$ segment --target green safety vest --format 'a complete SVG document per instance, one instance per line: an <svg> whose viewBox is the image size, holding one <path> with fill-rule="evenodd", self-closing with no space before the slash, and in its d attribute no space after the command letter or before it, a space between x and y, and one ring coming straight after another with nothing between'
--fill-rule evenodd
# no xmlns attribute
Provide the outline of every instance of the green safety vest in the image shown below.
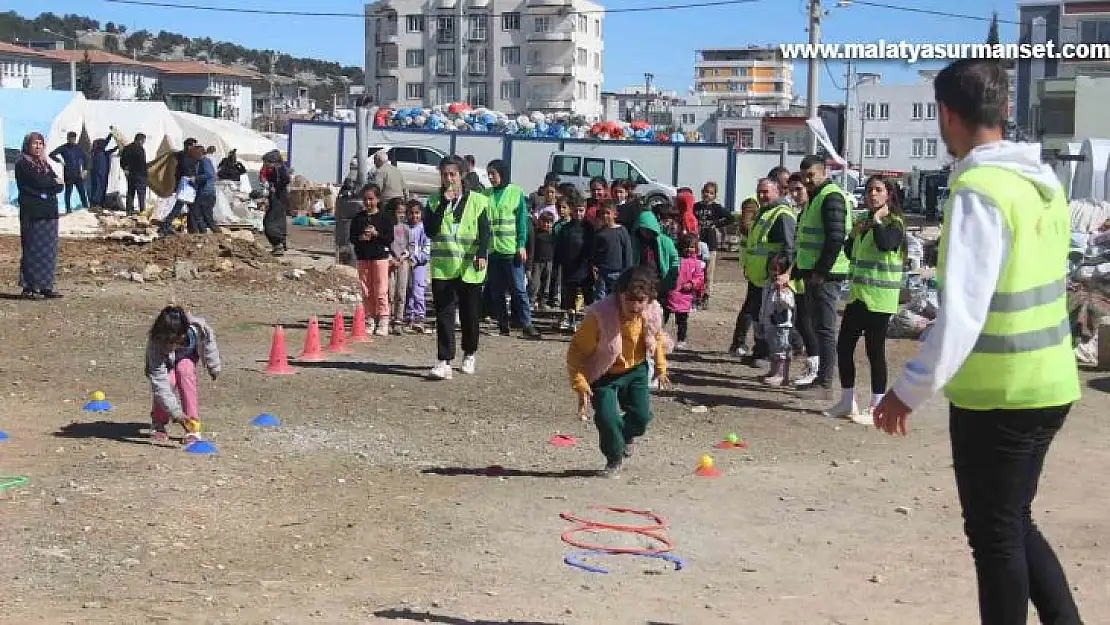
<svg viewBox="0 0 1110 625"><path fill-rule="evenodd" d="M764 287L768 280L768 261L769 257L785 249L785 243L769 243L768 238L773 225L781 216L794 214L788 205L776 205L764 211L757 217L750 230L742 257L744 275L756 287Z"/></svg>
<svg viewBox="0 0 1110 625"><path fill-rule="evenodd" d="M796 240L796 264L799 269L812 270L815 266L825 241L821 207L825 198L832 193L839 193L843 198L845 209L845 224L846 232L851 232L852 226L851 203L846 193L834 183L828 182L810 202L800 216ZM848 274L850 267L850 263L842 248L829 274Z"/></svg>
<svg viewBox="0 0 1110 625"><path fill-rule="evenodd" d="M1011 239L1011 245L996 286L984 326L971 353L945 387L944 392L953 405L970 410L1033 409L1071 404L1081 396L1066 303L1066 268L1070 242L1070 213L1065 194L1059 186L1052 200L1041 201L1039 191L1032 182L1009 170L999 167L979 166L962 173L950 187L949 205L960 190L970 189L988 198L998 208ZM946 260L946 246L951 220L946 219L942 228L938 269L942 289ZM956 271L977 271L973 266Z"/></svg>
<svg viewBox="0 0 1110 625"><path fill-rule="evenodd" d="M478 249L478 225L479 217L488 210L489 202L488 198L480 193L470 192L460 220L456 223L453 210L445 211L439 233L431 239L430 254L431 275L433 280L451 280L460 278L465 282L472 284L485 283L486 270L479 271L473 266ZM440 197L438 193L428 198L428 207L438 207Z"/></svg>
<svg viewBox="0 0 1110 625"><path fill-rule="evenodd" d="M904 260L900 249L889 252L880 251L875 244L873 231L869 230L854 242L852 252L853 257L849 274L850 284L850 301L861 301L870 312L896 314L899 310L899 300L904 270ZM904 224L900 218L894 216L891 220L897 222L904 232Z"/></svg>
<svg viewBox="0 0 1110 625"><path fill-rule="evenodd" d="M491 252L503 255L515 255L520 247L517 238L517 212L524 197L524 191L517 185L508 184L500 192L500 196L495 200L494 189L490 188L483 191L489 199L488 215L491 227Z"/></svg>

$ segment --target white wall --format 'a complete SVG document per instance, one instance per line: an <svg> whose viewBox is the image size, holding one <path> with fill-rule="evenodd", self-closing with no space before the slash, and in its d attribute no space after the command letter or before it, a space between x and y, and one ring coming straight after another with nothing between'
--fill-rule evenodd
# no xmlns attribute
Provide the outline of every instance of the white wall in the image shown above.
<svg viewBox="0 0 1110 625"><path fill-rule="evenodd" d="M52 85L52 70L50 66L26 57L0 55L0 88L15 89L39 89L50 90Z"/></svg>

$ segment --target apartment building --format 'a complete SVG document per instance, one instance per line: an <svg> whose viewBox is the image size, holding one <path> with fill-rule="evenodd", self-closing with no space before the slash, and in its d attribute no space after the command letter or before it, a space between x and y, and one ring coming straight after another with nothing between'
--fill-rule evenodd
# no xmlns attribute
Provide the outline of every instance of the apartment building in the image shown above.
<svg viewBox="0 0 1110 625"><path fill-rule="evenodd" d="M1038 86L1042 81L1054 79L1071 79L1080 76L1104 76L1110 73L1110 60L1052 59L1021 59L1016 62L1014 86L1014 116L1016 124L1036 140L1044 138L1070 136L1074 130L1074 102L1055 95L1053 87L1047 90L1052 96L1043 102L1038 95L1046 90ZM1019 42L1036 44L1054 41L1059 46L1068 43L1085 43L1110 44L1110 2L1103 0L1078 0L1046 2L1042 0L1031 0L1018 3Z"/></svg>
<svg viewBox="0 0 1110 625"><path fill-rule="evenodd" d="M15 89L31 89L50 90L52 85L52 71L50 58L36 51L21 46L0 42L0 88Z"/></svg>
<svg viewBox="0 0 1110 625"><path fill-rule="evenodd" d="M159 77L159 70L148 64L126 57L98 50L85 50L64 49L58 50L41 51L41 54L51 59L53 69L52 76L53 90L69 90L71 83L70 70L83 62L87 55L91 67L93 80L98 85L102 99L121 100L135 100L141 82L147 93ZM82 75L78 69L78 79Z"/></svg>
<svg viewBox="0 0 1110 625"><path fill-rule="evenodd" d="M909 172L913 170L936 170L950 162L939 128L933 85L937 70L921 70L918 82L911 84L882 84L881 75L876 73L858 74L859 85L850 95L850 109L846 120L847 135L842 155L854 166L862 160L866 170Z"/></svg>
<svg viewBox="0 0 1110 625"><path fill-rule="evenodd" d="M600 5L584 0L383 0L366 6L366 69L367 91L377 103L389 106L429 106L460 101L508 113L563 112L581 115L592 121L602 118L604 10Z"/></svg>
<svg viewBox="0 0 1110 625"><path fill-rule="evenodd" d="M762 106L771 111L781 111L789 108L793 97L793 65L782 54L778 46L770 47L751 46L744 48L722 48L698 50L695 54L694 73L694 91L703 101L730 102L737 104Z"/></svg>
<svg viewBox="0 0 1110 625"><path fill-rule="evenodd" d="M246 69L191 61L167 61L148 64L159 72L161 83L167 106L171 109L216 118L230 120L245 126L250 126L253 115L251 82L262 78L260 74Z"/></svg>

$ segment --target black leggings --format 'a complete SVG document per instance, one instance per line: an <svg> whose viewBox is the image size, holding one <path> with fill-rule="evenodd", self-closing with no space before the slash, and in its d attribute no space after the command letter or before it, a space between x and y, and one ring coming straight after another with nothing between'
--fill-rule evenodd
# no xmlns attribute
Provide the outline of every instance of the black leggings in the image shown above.
<svg viewBox="0 0 1110 625"><path fill-rule="evenodd" d="M848 304L844 311L837 346L841 388L854 388L856 373L854 361L855 348L860 337L864 338L867 357L870 365L872 394L885 394L887 383L887 367L885 355L885 342L887 327L892 314L872 312L861 301L857 300Z"/></svg>
<svg viewBox="0 0 1110 625"><path fill-rule="evenodd" d="M669 321L670 316L674 314L676 319L677 333L677 342L685 342L687 338L688 328L689 313L678 312L672 313L673 312L664 308L663 317L663 325L666 326Z"/></svg>

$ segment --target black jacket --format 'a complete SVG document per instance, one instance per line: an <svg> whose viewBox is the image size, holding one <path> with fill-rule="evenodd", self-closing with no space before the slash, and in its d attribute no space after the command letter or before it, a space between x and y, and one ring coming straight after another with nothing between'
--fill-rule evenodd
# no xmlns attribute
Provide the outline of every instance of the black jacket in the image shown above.
<svg viewBox="0 0 1110 625"><path fill-rule="evenodd" d="M837 193L833 193L826 196L819 208L821 212L821 220L825 235L824 243L814 267L812 271L795 269L794 278L807 278L814 273L824 276L828 280L839 281L847 278L847 274L829 274L843 246L848 233L845 218L848 208L842 195ZM832 180L828 180L811 193L811 197L816 197L826 185L833 184ZM813 210L814 206L810 205L806 210Z"/></svg>
<svg viewBox="0 0 1110 625"><path fill-rule="evenodd" d="M393 241L393 219L380 210L372 215L363 210L352 219L350 227L350 241L354 248L356 259L361 260L388 260L391 256L390 247ZM377 230L377 237L370 241L361 240L362 233L371 225Z"/></svg>
<svg viewBox="0 0 1110 625"><path fill-rule="evenodd" d="M148 173L148 165L145 148L137 143L133 142L122 149L120 153L120 163L121 167L129 177L146 180Z"/></svg>
<svg viewBox="0 0 1110 625"><path fill-rule="evenodd" d="M896 222L886 224L872 223L868 228L873 232L875 245L878 250L884 252L893 252L901 249L904 243L904 231L900 223ZM851 258L852 251L856 238L854 237L848 239L845 243L845 253Z"/></svg>
<svg viewBox="0 0 1110 625"><path fill-rule="evenodd" d="M470 171L463 176L462 184L465 190L481 192L485 189L484 185L481 183L480 178L475 171Z"/></svg>
<svg viewBox="0 0 1110 625"><path fill-rule="evenodd" d="M561 269L563 282L580 283L588 279L594 245L593 240L594 230L590 223L584 220L573 220L563 225L556 236L554 258L556 265Z"/></svg>
<svg viewBox="0 0 1110 625"><path fill-rule="evenodd" d="M17 184L20 216L33 220L59 219L58 209L57 195L63 188L52 169L44 172L34 167L28 160L21 158L15 165L15 177Z"/></svg>
<svg viewBox="0 0 1110 625"><path fill-rule="evenodd" d="M699 225L699 239L707 244L710 251L716 251L720 245L720 233L719 229L729 224L735 217L720 204L715 202L708 204L701 202L694 203L693 211Z"/></svg>
<svg viewBox="0 0 1110 625"><path fill-rule="evenodd" d="M439 235L442 225L444 213L448 206L446 199L440 194L438 205L434 207L428 206L424 212L424 220L425 232L430 240ZM487 212L483 212L478 219L478 247L476 258L487 258L491 236L491 228ZM456 223L460 220L469 197L471 191L464 188L463 194L456 205L453 215ZM352 227L352 240L354 231Z"/></svg>

